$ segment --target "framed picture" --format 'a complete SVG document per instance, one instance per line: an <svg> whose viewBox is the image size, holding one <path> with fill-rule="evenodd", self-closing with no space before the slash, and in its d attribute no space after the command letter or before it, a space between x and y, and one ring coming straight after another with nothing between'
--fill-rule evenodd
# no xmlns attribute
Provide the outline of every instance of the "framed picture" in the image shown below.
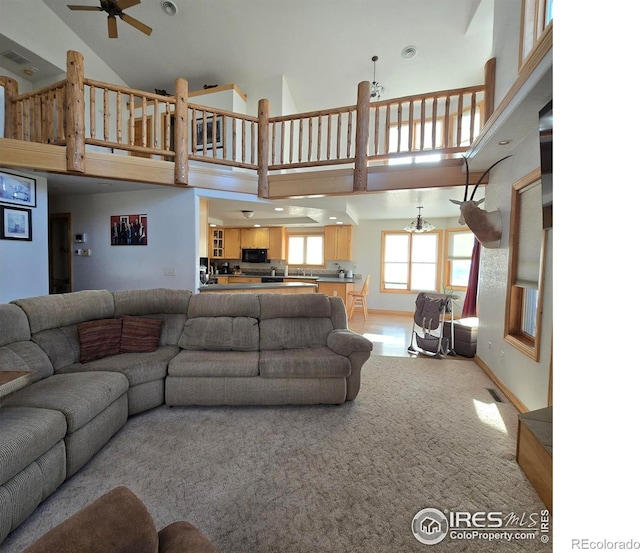
<svg viewBox="0 0 640 553"><path fill-rule="evenodd" d="M32 232L31 209L16 208L5 206L0 206L1 212L2 228L0 238L11 240L21 240L32 241Z"/></svg>
<svg viewBox="0 0 640 553"><path fill-rule="evenodd" d="M204 137L203 118L196 119L196 151L204 151ZM213 116L208 116L206 119L206 150L209 151L213 149ZM222 138L222 116L216 117L215 143L216 149L223 147Z"/></svg>
<svg viewBox="0 0 640 553"><path fill-rule="evenodd" d="M0 170L0 202L31 207L36 207L36 179L5 172Z"/></svg>
<svg viewBox="0 0 640 553"><path fill-rule="evenodd" d="M111 245L134 246L146 246L148 242L148 218L147 214L134 214L130 215L120 215L110 216Z"/></svg>

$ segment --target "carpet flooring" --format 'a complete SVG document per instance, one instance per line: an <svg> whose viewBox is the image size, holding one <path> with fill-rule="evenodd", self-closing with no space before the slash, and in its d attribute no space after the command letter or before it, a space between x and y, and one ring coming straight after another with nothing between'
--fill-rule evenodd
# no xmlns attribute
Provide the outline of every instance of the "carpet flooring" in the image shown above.
<svg viewBox="0 0 640 553"><path fill-rule="evenodd" d="M55 525L115 486L126 485L145 502L159 529L176 520L188 520L197 526L223 553L424 552L433 547L419 542L412 533L412 519L417 512L428 507L444 511L494 511L521 514L538 513L545 508L515 461L517 413L512 404L496 402L487 389L495 386L472 360L386 357L373 355L364 366L361 391L356 400L339 406L221 407L160 407L135 416L82 470L64 484L0 545L0 553L17 553ZM452 539L450 535L432 549L439 552L551 552L551 543L529 540Z"/></svg>

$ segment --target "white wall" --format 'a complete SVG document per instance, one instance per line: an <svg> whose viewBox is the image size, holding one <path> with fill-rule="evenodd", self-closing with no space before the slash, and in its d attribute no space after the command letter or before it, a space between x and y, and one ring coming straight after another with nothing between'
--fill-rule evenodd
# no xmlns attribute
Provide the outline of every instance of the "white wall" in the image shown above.
<svg viewBox="0 0 640 553"><path fill-rule="evenodd" d="M65 72L67 51L71 49L82 54L85 59L85 74L87 78L104 81L114 84L125 85L124 81L112 70L67 26L55 15L45 3L40 0L1 0L0 33L58 67ZM46 83L37 83L41 86Z"/></svg>
<svg viewBox="0 0 640 553"><path fill-rule="evenodd" d="M369 308L388 311L401 311L413 313L415 309L415 300L418 292L404 293L384 293L380 292L381 276L382 231L396 230L404 228L408 221L404 220L360 220L358 225L353 227L352 234L352 245L354 254L353 263L356 267L354 272L365 276L371 273L370 290L367 302ZM459 228L457 218L430 218L429 222L439 229L452 228ZM454 313L460 314L464 298L464 293L460 293L461 298L454 307Z"/></svg>
<svg viewBox="0 0 640 553"><path fill-rule="evenodd" d="M159 287L195 290L197 285L198 219L198 202L193 189L161 188L152 190L70 196L57 198L51 202L51 212L71 212L72 234L87 233L87 242L79 247L91 249L91 257L73 256L73 290L98 289L116 290L127 289L147 289ZM127 214L148 214L148 246L112 246L110 239L110 216Z"/></svg>
<svg viewBox="0 0 640 553"><path fill-rule="evenodd" d="M541 333L540 361L536 362L513 347L504 340L509 256L509 244L512 185L540 165L537 120L525 138L520 141L512 152L513 157L499 164L491 173L485 192L487 210L499 208L502 214L503 234L500 249L482 249L480 273L478 306L480 322L478 333L477 355L492 372L528 409L532 410L547 406L548 397L553 315L553 231L548 232L547 257ZM517 69L517 48L512 45L517 44L519 33L519 11L520 3L507 0L496 0L494 36L496 40L497 70L497 103L502 98L516 77Z"/></svg>
<svg viewBox="0 0 640 553"><path fill-rule="evenodd" d="M46 178L40 177L24 172L11 169L6 170L11 173L36 178L36 207L14 206L31 210L32 226L32 241L12 240L0 240L0 303L7 303L15 299L49 294L48 275L48 216L47 183ZM7 207L13 207L8 204L2 204Z"/></svg>

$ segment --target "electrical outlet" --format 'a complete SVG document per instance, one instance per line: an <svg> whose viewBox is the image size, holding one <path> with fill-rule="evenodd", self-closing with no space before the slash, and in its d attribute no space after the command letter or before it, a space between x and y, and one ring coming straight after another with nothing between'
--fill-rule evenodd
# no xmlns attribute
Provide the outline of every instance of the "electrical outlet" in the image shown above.
<svg viewBox="0 0 640 553"><path fill-rule="evenodd" d="M488 349L491 350L492 348L492 342L490 341L488 341Z"/></svg>
<svg viewBox="0 0 640 553"><path fill-rule="evenodd" d="M176 269L174 268L164 268L164 275L167 276L176 276Z"/></svg>

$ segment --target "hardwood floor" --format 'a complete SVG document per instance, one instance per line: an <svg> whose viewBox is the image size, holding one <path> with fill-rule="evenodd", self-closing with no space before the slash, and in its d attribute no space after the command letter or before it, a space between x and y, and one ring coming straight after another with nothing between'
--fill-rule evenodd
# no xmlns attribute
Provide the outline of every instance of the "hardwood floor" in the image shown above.
<svg viewBox="0 0 640 553"><path fill-rule="evenodd" d="M403 357L415 356L407 351L411 341L412 333L413 314L402 315L381 313L368 313L368 318L366 322L361 312L356 311L348 324L349 328L355 332L364 335L373 342L373 354L388 356Z"/></svg>

